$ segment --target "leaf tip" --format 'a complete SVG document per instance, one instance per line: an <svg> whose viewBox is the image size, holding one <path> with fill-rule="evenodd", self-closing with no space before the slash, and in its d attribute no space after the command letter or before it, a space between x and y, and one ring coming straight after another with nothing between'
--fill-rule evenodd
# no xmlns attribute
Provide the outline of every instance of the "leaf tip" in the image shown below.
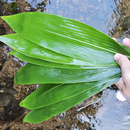
<svg viewBox="0 0 130 130"><path fill-rule="evenodd" d="M1 17L4 21L6 18L6 16L1 16Z"/></svg>
<svg viewBox="0 0 130 130"><path fill-rule="evenodd" d="M24 122L29 123L33 123L31 124L40 123L38 122L33 121L33 119L29 119L28 117L28 113L24 118L23 120L23 124Z"/></svg>
<svg viewBox="0 0 130 130"><path fill-rule="evenodd" d="M19 104L20 107L23 107L24 105L23 101L22 100Z"/></svg>
<svg viewBox="0 0 130 130"><path fill-rule="evenodd" d="M29 122L27 121L26 120L26 115L23 120L23 124L25 122Z"/></svg>
<svg viewBox="0 0 130 130"><path fill-rule="evenodd" d="M14 81L17 85L17 78L16 77L17 73L14 78Z"/></svg>

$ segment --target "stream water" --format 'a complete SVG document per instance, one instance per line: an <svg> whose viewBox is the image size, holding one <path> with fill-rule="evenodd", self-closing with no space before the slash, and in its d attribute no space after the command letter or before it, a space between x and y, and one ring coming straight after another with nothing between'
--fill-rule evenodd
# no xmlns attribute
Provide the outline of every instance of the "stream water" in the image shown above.
<svg viewBox="0 0 130 130"><path fill-rule="evenodd" d="M36 85L24 86L18 86L13 83L13 78L18 69L25 64L25 63L14 57L13 56L7 57L7 53L11 50L9 47L2 43L0 43L0 130L59 130L57 129L64 130L130 130L130 99L127 97L125 101L121 101L117 99L117 93L120 91L114 86L108 86L108 88L104 90L100 93L96 95L76 106L65 112L42 123L38 124L33 124L23 123L22 120L25 115L28 111L18 106L18 103L30 93L38 87ZM130 0L43 0L0 0L0 15L10 15L22 12L33 11L40 11L48 13L57 14L62 16L67 17L80 21L93 27L103 32L112 37L115 37L121 44L123 37L130 37ZM0 19L0 35L14 33L5 22Z"/></svg>

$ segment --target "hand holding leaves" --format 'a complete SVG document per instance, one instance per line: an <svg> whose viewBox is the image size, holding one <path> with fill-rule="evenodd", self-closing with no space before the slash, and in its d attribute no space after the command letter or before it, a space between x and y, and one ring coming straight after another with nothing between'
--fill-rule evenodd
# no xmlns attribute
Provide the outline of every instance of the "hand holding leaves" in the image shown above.
<svg viewBox="0 0 130 130"><path fill-rule="evenodd" d="M130 97L130 63L129 59L125 56L121 54L117 54L113 56L115 57L114 58L121 68L122 74L122 76L116 84L116 85L123 93L129 97ZM128 47L130 48L130 39L126 38L123 40L123 44Z"/></svg>

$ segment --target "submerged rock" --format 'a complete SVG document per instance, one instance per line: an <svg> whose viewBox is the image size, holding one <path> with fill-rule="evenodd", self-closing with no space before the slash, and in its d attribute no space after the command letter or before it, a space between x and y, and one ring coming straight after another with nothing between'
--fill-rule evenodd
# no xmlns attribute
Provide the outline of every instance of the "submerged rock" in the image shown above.
<svg viewBox="0 0 130 130"><path fill-rule="evenodd" d="M6 93L0 93L0 107L4 107L8 105L12 99L13 97L10 95Z"/></svg>
<svg viewBox="0 0 130 130"><path fill-rule="evenodd" d="M4 35L6 31L5 27L2 25L0 25L0 35Z"/></svg>

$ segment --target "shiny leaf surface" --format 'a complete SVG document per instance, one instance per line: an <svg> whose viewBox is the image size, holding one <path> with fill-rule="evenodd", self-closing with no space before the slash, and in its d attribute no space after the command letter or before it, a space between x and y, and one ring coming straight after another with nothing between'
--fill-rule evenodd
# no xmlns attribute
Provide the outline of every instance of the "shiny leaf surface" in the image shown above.
<svg viewBox="0 0 130 130"><path fill-rule="evenodd" d="M89 63L83 61L77 60L73 58L59 54L44 48L36 44L29 41L17 34L12 34L8 35L0 36L0 40L5 43L9 46L17 51L22 53L23 54L28 56L31 57L44 60L50 61L58 63L62 63L74 65L84 65L89 66L87 65L91 65L93 64Z"/></svg>
<svg viewBox="0 0 130 130"><path fill-rule="evenodd" d="M65 100L77 95L86 91L90 91L88 90L95 88L96 85L97 88L101 85L107 82L113 81L112 80L112 78L117 77L116 75L114 76L109 78L102 81L103 80L96 82L98 81L94 82L82 83L72 84L68 84L52 85L55 87L53 87L47 91L44 91L45 87L47 88L48 86L49 85L45 86L41 86L31 94L24 99L20 104L21 107L24 107L28 109L35 109L42 108L48 106L52 104L54 104L63 100ZM117 81L116 79L115 83ZM33 98L33 103L32 101Z"/></svg>
<svg viewBox="0 0 130 130"><path fill-rule="evenodd" d="M130 59L130 49L121 44L118 43L111 38L105 34L83 23L70 19L62 17L55 15L38 12L30 12L26 13L17 14L12 16L1 16L12 28L16 33L15 34L0 36L0 40L8 45L14 49L10 54L14 55L20 59L29 63L18 71L15 77L15 83L24 85L25 84L46 84L43 85L33 93L20 103L20 105L29 109L33 109L24 119L25 122L36 123L46 120L70 108L93 95L99 92L106 87L118 81L121 76L121 71L119 67L113 58L115 53L121 53L125 55Z"/></svg>
<svg viewBox="0 0 130 130"><path fill-rule="evenodd" d="M38 12L34 12L34 13L29 12L27 13L21 13L16 15L10 16L2 17L13 29L15 31L21 35L23 37L43 47L61 54L78 59L89 62L94 64L98 64L102 65L102 63L108 65L114 65L113 55L116 53L121 53L128 56L129 58L130 49L118 43L111 38L97 30L83 23L67 18L62 17L55 15ZM38 20L33 20L36 19Z"/></svg>
<svg viewBox="0 0 130 130"><path fill-rule="evenodd" d="M27 64L18 71L15 77L15 83L23 85L26 84L46 84L53 83L57 84L62 83L73 83L88 82L102 80L114 76L112 75L116 75L120 76L121 74L120 68L102 69L87 69L81 70L75 69L69 70L71 69L65 69L55 68L40 66L31 64Z"/></svg>
<svg viewBox="0 0 130 130"><path fill-rule="evenodd" d="M89 90L72 97L72 98L67 99L57 103L53 104L49 106L38 109L33 110L25 117L23 121L26 122L32 123L36 123L44 121L56 115L61 113L74 106L86 99L97 93L106 87L118 81L119 77L115 78L113 78L110 82L104 83L104 84L97 87L95 87ZM90 84L93 86L95 85Z"/></svg>
<svg viewBox="0 0 130 130"><path fill-rule="evenodd" d="M27 56L15 50L12 51L7 54L9 54L13 55L22 60L26 62L30 62L29 63L37 65L50 67L59 68L74 69L96 69L107 68L111 68L109 66L107 67L103 66L105 67L101 66L96 66L98 67L94 66L85 66L71 65L62 64L51 62L46 61L39 59Z"/></svg>

